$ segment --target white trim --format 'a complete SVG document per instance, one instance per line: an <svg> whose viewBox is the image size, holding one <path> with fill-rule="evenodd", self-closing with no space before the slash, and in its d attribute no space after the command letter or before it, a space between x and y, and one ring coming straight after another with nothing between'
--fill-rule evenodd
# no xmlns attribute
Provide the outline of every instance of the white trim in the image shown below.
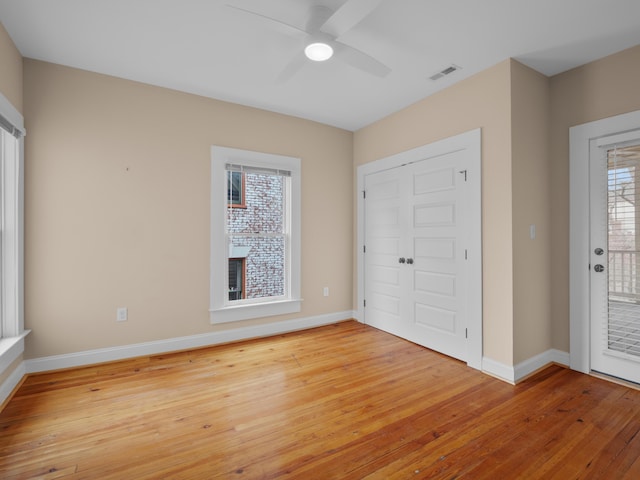
<svg viewBox="0 0 640 480"><path fill-rule="evenodd" d="M24 351L24 339L30 331L28 330L17 336L12 337L0 338L0 373L4 372Z"/></svg>
<svg viewBox="0 0 640 480"><path fill-rule="evenodd" d="M210 260L210 322L214 324L301 312L301 305L301 162L300 158L250 151L218 146L211 146L211 191ZM226 220L226 164L246 165L252 167L285 170L290 171L289 209L287 213L290 237L288 275L287 279L288 297L258 302L229 305L225 290L228 267L226 252L226 238L224 228Z"/></svg>
<svg viewBox="0 0 640 480"><path fill-rule="evenodd" d="M26 374L25 362L23 360L5 380L0 386L0 405L7 400L14 390L20 383Z"/></svg>
<svg viewBox="0 0 640 480"><path fill-rule="evenodd" d="M24 141L25 130L23 117L4 95L0 92L0 114L23 134L17 141L18 156L10 155L10 159L3 159L0 171L0 184L2 216L3 241L0 256L0 290L3 298L0 319L0 373L4 372L24 351L24 338L29 332L24 332L24 250L23 246L24 228ZM0 138L0 148L6 148ZM4 152L0 152L1 159ZM11 145L15 145L12 140Z"/></svg>
<svg viewBox="0 0 640 480"><path fill-rule="evenodd" d="M26 373L34 373L83 366L175 351L180 351L275 335L327 325L333 324L353 318L354 311L345 311L311 317L283 321L210 333L128 345L25 360Z"/></svg>
<svg viewBox="0 0 640 480"><path fill-rule="evenodd" d="M462 150L468 150L470 160L467 173L470 179L468 187L469 212L468 245L469 265L468 312L468 352L467 365L476 369L482 369L482 334L482 255L481 156L481 128L463 133L418 148L403 152L359 166L357 172L357 319L366 324L364 306L364 255L363 250L365 238L364 211L364 203L363 194L366 175L397 167L407 163L407 158L414 158L416 154L434 156Z"/></svg>
<svg viewBox="0 0 640 480"><path fill-rule="evenodd" d="M514 378L515 382L518 382L524 378L550 364L559 364L565 366L569 366L569 353L560 351L555 349L551 349L528 359L516 365L514 369Z"/></svg>
<svg viewBox="0 0 640 480"><path fill-rule="evenodd" d="M24 127L24 121L23 117L20 113L4 95L0 91L0 114L8 120L13 126L19 130L22 136L26 135L26 131Z"/></svg>
<svg viewBox="0 0 640 480"><path fill-rule="evenodd" d="M589 163L591 143L606 145L619 138L629 138L628 133L637 129L640 124L640 110L576 126L570 128L570 256L570 368L585 373L590 373L590 288L588 267L590 260L590 227Z"/></svg>
<svg viewBox="0 0 640 480"><path fill-rule="evenodd" d="M551 364L558 364L564 366L569 366L569 353L560 351L555 349L551 349L528 359L512 367L501 363L486 357L482 359L482 371L497 378L512 384L515 384L535 372Z"/></svg>
<svg viewBox="0 0 640 480"><path fill-rule="evenodd" d="M211 323L216 323L216 324L279 315L301 312L301 300L282 300L280 301L272 301L253 304L249 304L228 306L223 308L210 310Z"/></svg>
<svg viewBox="0 0 640 480"><path fill-rule="evenodd" d="M610 146L616 145L620 145L627 142L634 141L638 139L638 130L618 134L605 136L600 138L595 141L595 145L600 148Z"/></svg>
<svg viewBox="0 0 640 480"><path fill-rule="evenodd" d="M506 382L514 384L515 382L515 367L506 365L486 357L482 358L482 370L483 372Z"/></svg>
<svg viewBox="0 0 640 480"><path fill-rule="evenodd" d="M0 205L3 211L0 217L0 224L2 229L0 269L2 277L0 284L2 301L2 337L16 337L22 332L21 279L21 268L22 242L20 222L23 215L22 208L23 203L21 151L22 142L3 130L0 134L0 157L2 161L0 175Z"/></svg>
<svg viewBox="0 0 640 480"><path fill-rule="evenodd" d="M565 352L560 350L555 349L551 349L551 358L552 356L551 362L567 367L569 367L570 363L570 356L569 352Z"/></svg>

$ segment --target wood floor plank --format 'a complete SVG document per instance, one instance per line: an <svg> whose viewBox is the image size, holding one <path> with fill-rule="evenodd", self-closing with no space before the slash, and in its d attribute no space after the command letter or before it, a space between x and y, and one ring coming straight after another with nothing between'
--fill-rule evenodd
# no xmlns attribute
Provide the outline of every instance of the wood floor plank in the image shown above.
<svg viewBox="0 0 640 480"><path fill-rule="evenodd" d="M553 365L514 387L449 358L353 321L264 339L29 376L0 413L0 479L53 478L76 479L272 479L363 479L450 478L489 479L640 478L640 392Z"/></svg>

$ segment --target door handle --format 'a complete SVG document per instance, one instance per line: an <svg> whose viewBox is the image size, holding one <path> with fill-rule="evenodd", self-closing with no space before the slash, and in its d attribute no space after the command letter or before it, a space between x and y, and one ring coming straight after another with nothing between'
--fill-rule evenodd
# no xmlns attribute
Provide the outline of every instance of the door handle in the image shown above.
<svg viewBox="0 0 640 480"><path fill-rule="evenodd" d="M404 257L400 257L398 261L399 261L399 263L403 264L407 261L406 260Z"/></svg>
<svg viewBox="0 0 640 480"><path fill-rule="evenodd" d="M596 264L594 267L595 272L599 273L604 271L604 266L600 264Z"/></svg>
<svg viewBox="0 0 640 480"><path fill-rule="evenodd" d="M602 248L596 248L594 251L595 254L599 256L603 255L604 251Z"/></svg>
<svg viewBox="0 0 640 480"><path fill-rule="evenodd" d="M408 258L406 261L407 264L413 264L414 262L413 258Z"/></svg>

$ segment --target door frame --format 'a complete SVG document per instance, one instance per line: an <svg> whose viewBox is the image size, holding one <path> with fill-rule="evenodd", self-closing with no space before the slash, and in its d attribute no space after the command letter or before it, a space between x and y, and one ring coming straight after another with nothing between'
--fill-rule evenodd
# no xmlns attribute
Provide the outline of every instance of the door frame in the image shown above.
<svg viewBox="0 0 640 480"><path fill-rule="evenodd" d="M570 228L569 251L570 273L570 368L585 373L591 373L590 327L591 323L590 302L590 200L590 158L592 146L598 147L635 138L640 134L640 110L571 127L569 132L570 140Z"/></svg>
<svg viewBox="0 0 640 480"><path fill-rule="evenodd" d="M467 170L468 185L466 199L469 206L469 220L466 232L468 244L468 291L467 308L468 314L467 365L482 371L483 320L482 315L482 240L481 171L481 129L476 129L467 132L399 153L357 167L357 320L365 324L364 293L364 252L365 238L364 211L365 205L363 194L366 175L397 167L416 161L416 158L426 159L461 150L467 150L469 155L469 164Z"/></svg>

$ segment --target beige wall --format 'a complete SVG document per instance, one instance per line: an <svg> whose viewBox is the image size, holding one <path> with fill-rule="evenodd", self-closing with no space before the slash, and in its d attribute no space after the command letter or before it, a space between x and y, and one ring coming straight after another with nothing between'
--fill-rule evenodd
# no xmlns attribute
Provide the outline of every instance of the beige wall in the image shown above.
<svg viewBox="0 0 640 480"><path fill-rule="evenodd" d="M551 91L551 140L550 144L551 162L551 194L550 201L553 206L551 222L551 256L552 318L552 335L554 348L564 351L569 351L569 127L640 109L640 45L632 48L553 77L550 81Z"/></svg>
<svg viewBox="0 0 640 480"><path fill-rule="evenodd" d="M22 57L2 24L0 22L0 91L12 104L18 111L23 112L23 82Z"/></svg>
<svg viewBox="0 0 640 480"><path fill-rule="evenodd" d="M514 365L552 348L550 325L551 312L550 261L550 218L551 212L549 170L549 78L517 62L512 60L511 66L512 170L513 211L513 243ZM530 225L535 225L535 240L530 237Z"/></svg>
<svg viewBox="0 0 640 480"><path fill-rule="evenodd" d="M209 259L210 146L217 145L302 157L302 295L304 299L301 318L352 310L352 161L353 133L313 122L33 60L24 59L24 80L26 136L26 327L33 330L27 340L25 359L176 337L286 319L279 317L215 326L209 324ZM115 320L117 306L129 307L129 321L118 324ZM330 297L322 297L323 286L330 287Z"/></svg>
<svg viewBox="0 0 640 480"><path fill-rule="evenodd" d="M481 127L482 133L483 269L483 328L484 356L507 365L513 365L513 295L511 165L511 135L510 78L511 62L507 60L495 66L354 133L354 161L356 166L444 138Z"/></svg>

